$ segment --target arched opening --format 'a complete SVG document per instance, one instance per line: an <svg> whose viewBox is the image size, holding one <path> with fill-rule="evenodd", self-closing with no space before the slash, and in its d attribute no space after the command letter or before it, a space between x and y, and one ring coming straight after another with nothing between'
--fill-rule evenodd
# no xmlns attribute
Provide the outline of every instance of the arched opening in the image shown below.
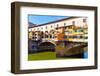
<svg viewBox="0 0 100 76"><path fill-rule="evenodd" d="M49 42L44 42L40 43L39 47L39 51L43 52L44 51L50 51L54 52L55 50L55 45L53 43Z"/></svg>

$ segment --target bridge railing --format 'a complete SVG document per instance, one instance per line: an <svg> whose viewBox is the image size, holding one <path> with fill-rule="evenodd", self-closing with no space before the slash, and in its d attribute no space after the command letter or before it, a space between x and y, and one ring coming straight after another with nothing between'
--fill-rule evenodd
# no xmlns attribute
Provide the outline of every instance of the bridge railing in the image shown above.
<svg viewBox="0 0 100 76"><path fill-rule="evenodd" d="M42 42L55 42L55 40L49 39L42 39Z"/></svg>

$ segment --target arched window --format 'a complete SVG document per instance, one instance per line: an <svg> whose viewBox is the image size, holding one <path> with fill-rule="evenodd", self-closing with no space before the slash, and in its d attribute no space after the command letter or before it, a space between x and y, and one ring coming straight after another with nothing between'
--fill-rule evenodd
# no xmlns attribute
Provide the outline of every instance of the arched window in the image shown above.
<svg viewBox="0 0 100 76"><path fill-rule="evenodd" d="M59 24L57 24L57 29L59 26Z"/></svg>

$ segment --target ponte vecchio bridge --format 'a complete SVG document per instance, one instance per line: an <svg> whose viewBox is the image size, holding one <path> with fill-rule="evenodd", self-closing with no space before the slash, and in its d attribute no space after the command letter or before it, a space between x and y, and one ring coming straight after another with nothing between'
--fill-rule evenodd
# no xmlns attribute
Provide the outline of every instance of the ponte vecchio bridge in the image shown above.
<svg viewBox="0 0 100 76"><path fill-rule="evenodd" d="M87 25L86 18L76 17L72 17L70 18L69 18L53 22L40 25L29 28L29 32L28 34L29 38L28 43L29 41L29 52L30 52L34 53L32 52L43 51L55 51L61 55L64 55L66 51L68 55L76 54L84 52L84 51L88 49L84 49L84 47L87 47L88 35L88 29Z"/></svg>

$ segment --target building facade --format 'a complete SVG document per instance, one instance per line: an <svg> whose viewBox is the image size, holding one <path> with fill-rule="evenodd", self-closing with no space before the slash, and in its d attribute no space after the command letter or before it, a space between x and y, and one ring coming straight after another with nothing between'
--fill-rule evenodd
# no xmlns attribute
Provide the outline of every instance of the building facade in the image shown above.
<svg viewBox="0 0 100 76"><path fill-rule="evenodd" d="M42 40L53 41L64 41L79 42L87 42L88 40L88 31L87 18L85 17L72 17L68 18L60 20L55 21L40 25L35 26L28 29L29 39L34 40L40 40L44 41Z"/></svg>

